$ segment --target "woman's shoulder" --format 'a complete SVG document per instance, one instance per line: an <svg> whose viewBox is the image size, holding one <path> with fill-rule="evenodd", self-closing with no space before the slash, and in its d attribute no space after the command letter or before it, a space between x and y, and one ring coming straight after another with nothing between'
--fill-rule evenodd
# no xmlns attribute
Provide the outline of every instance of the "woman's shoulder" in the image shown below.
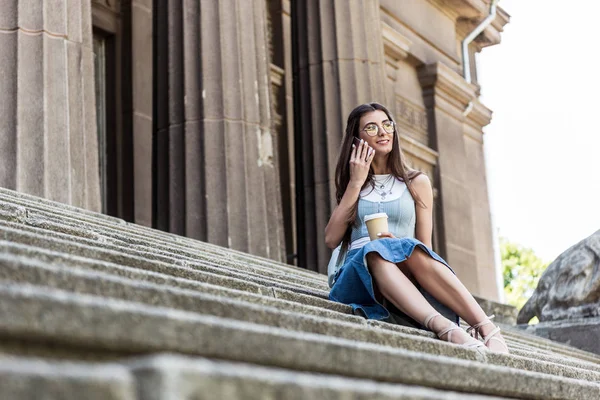
<svg viewBox="0 0 600 400"><path fill-rule="evenodd" d="M419 174L415 176L416 177L410 179L410 183L416 188L414 189L425 188L431 188L431 182L428 176L424 173L419 173Z"/></svg>

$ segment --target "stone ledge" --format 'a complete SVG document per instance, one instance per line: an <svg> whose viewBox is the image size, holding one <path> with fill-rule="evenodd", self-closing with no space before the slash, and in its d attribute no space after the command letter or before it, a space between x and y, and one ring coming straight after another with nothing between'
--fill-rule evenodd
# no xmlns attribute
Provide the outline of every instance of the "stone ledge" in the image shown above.
<svg viewBox="0 0 600 400"><path fill-rule="evenodd" d="M188 252L196 250L217 255L230 260L249 262L253 264L289 272L302 277L324 283L324 287L327 287L325 276L316 272L293 266L246 253L151 228L125 222L120 219L54 202L45 199L0 188L0 210L4 205L10 209L18 208L19 221L24 222L28 213L45 217L52 221L64 223L71 220L75 226L89 224L92 229L105 229L110 232L116 232L128 242L137 237L145 243L165 247L165 243L169 244L168 249L177 248ZM76 214L71 210L80 210Z"/></svg>
<svg viewBox="0 0 600 400"><path fill-rule="evenodd" d="M493 400L502 398L438 390L398 384L383 383L361 379L350 379L345 377L319 374L314 374L260 366L167 354L126 361L125 362L136 376L142 389L142 398L149 400L156 400L168 398L204 398L202 394L211 393L214 398L233 400L245 400L249 398L264 399L330 399L334 400L361 399L401 399L432 400L436 399L457 400Z"/></svg>
<svg viewBox="0 0 600 400"><path fill-rule="evenodd" d="M319 399L324 398L336 400L375 398L379 399L456 400L499 400L504 398L445 391L399 384L382 383L369 380L347 378L340 376L307 373L234 362L214 360L198 357L189 357L173 354L159 354L159 355L123 360L119 363L46 361L37 359L17 359L4 360L0 367L0 398L5 399L25 398L67 400L122 400L207 399L245 400L249 398L262 399Z"/></svg>
<svg viewBox="0 0 600 400"><path fill-rule="evenodd" d="M565 357L571 358L576 357L579 361L584 360L600 366L600 356L591 352L589 352L555 341L523 331L518 327L511 327L507 330L505 328L505 335L511 338L515 343L527 345L534 345L542 352L551 353Z"/></svg>
<svg viewBox="0 0 600 400"><path fill-rule="evenodd" d="M47 265L36 260L4 255L0 255L0 278L12 283L37 285L42 287L69 291L74 296L81 294L94 295L187 311L288 329L300 332L307 332L419 351L431 354L437 354L469 359L477 359L466 355L462 349L437 340L430 341L434 336L429 332L403 327L390 328L395 325L381 323L375 324L358 317L313 307L309 307L257 295L248 304L248 297L231 296L232 292L214 290L210 293L202 292L202 286L198 286L193 290L145 281L133 280L100 272ZM488 353L487 361L493 364L575 378L584 378L591 381L600 381L600 374L570 365L562 365L536 360L533 353L510 357ZM420 337L428 337L424 342ZM375 327L369 329L367 325Z"/></svg>
<svg viewBox="0 0 600 400"><path fill-rule="evenodd" d="M600 385L578 379L566 378L463 360L453 357L436 356L371 344L306 333L299 334L286 330L169 309L148 307L141 304L83 295L75 297L68 293L39 288L2 285L0 289L0 336L20 337L47 343L77 345L111 351L146 353L160 351L175 351L182 353L229 359L258 364L300 370L424 386L439 389L528 398L567 399L596 398L600 393Z"/></svg>
<svg viewBox="0 0 600 400"><path fill-rule="evenodd" d="M5 240L69 254L80 254L87 258L116 262L120 264L131 265L145 270L151 265L160 265L162 269L168 270L178 268L188 271L188 275L195 273L193 272L209 274L226 278L236 278L241 282L253 283L268 287L275 287L318 297L324 299L328 299L328 291L313 288L286 282L281 279L269 279L258 275L223 267L217 263L211 264L204 262L194 262L182 260L170 255L156 254L149 251L138 250L127 247L103 243L92 240L44 230L4 221L0 221L0 230ZM134 264L128 264L125 259Z"/></svg>
<svg viewBox="0 0 600 400"><path fill-rule="evenodd" d="M125 381L136 383L136 388L161 399L160 390L188 390L189 395L205 395L212 390L240 394L240 398L286 392L292 397L328 398L466 398L468 392L481 393L467 398L486 398L491 395L525 398L594 398L600 396L600 357L528 335L502 325L512 354L479 353L434 339L430 332L350 316L350 308L327 300L326 276L262 258L86 212L73 212L70 207L1 189L0 200L0 358L30 355L56 359L105 360L109 368L116 360L123 362ZM153 354L166 351L190 355L235 360L236 364L174 356L135 358L136 366L123 359L124 354ZM487 312L510 316L512 309L489 302ZM69 378L55 378L69 387ZM0 367L0 381L7 379ZM22 381L33 387L31 378ZM353 382L352 391L346 390L349 382ZM244 367L238 362L253 363Z"/></svg>
<svg viewBox="0 0 600 400"><path fill-rule="evenodd" d="M517 325L517 327L529 333L554 341L565 343L585 351L594 353L600 355L600 318L581 318L556 321L541 322L534 325Z"/></svg>
<svg viewBox="0 0 600 400"><path fill-rule="evenodd" d="M108 221L119 224L127 224L124 220L100 213L58 202L20 192L18 192L8 189L0 187L0 199L6 200L15 204L20 204L21 202L30 203L41 205L44 205L50 208L63 210L64 213L68 215L79 215L100 220Z"/></svg>
<svg viewBox="0 0 600 400"><path fill-rule="evenodd" d="M516 307L506 304L501 303L491 300L477 296L474 297L487 315L495 315L494 321L505 324L510 325L514 325L516 322L516 318L518 313L518 309Z"/></svg>
<svg viewBox="0 0 600 400"><path fill-rule="evenodd" d="M344 314L353 314L350 306L313 296L306 295L283 289L263 286L242 281L234 278L230 279L226 278L219 280L218 284L208 283L212 275L190 270L190 276L180 277L172 270L189 272L181 267L170 267L159 265L165 269L155 268L150 268L147 263L145 269L122 265L107 261L86 258L82 257L0 240L0 251L6 258L10 257L34 260L41 263L45 266L52 267L68 268L74 271L78 270L95 271L105 274L126 278L140 282L147 282L170 286L176 288L189 289L211 294L217 294L235 299L241 299L252 303L285 304L291 308L299 306L298 310L312 315L311 309L324 310L329 310Z"/></svg>
<svg viewBox="0 0 600 400"><path fill-rule="evenodd" d="M0 265L3 266L1 278L17 285L29 285L40 290L57 290L76 299L82 295L102 296L107 299L117 299L161 309L181 310L200 315L206 315L299 332L317 334L398 348L404 348L431 354L436 354L473 360L478 360L477 353L437 340L430 332L425 336L414 336L410 333L416 329L407 328L402 331L394 331L378 328L368 327L366 319L324 310L318 315L300 314L292 311L265 305L253 304L221 296L149 283L142 283L103 274L80 271L73 273L64 269L43 267L32 262L18 262L0 259ZM27 282L29 277L35 278L36 282Z"/></svg>
<svg viewBox="0 0 600 400"><path fill-rule="evenodd" d="M256 275L269 277L276 280L280 278L287 277L296 282L306 284L319 289L327 291L324 275L314 275L321 280L306 280L297 276L305 270L294 267L289 267L290 273L275 272L268 269L279 268L278 263L270 262L263 268L256 269L256 262L265 260L258 257L253 258L246 255L239 258L247 262L240 265L245 270L250 271ZM86 229L82 229L81 223L76 225L66 223L64 218L59 220L44 211L39 211L37 219L33 217L29 218L30 222L27 226L33 226L59 233L65 233L88 239L96 239L98 226L91 226ZM171 251L170 255L178 255L191 260L200 259L208 262L213 261L214 254L206 255L202 253L195 253L179 245L174 246L183 249L177 252L173 252L173 246L167 246L162 242L148 242L148 238L142 237L132 243L130 238L122 232L120 227L116 233L113 228L102 227L102 235L106 235L121 242L128 242L132 244L144 243L144 248L151 248L155 251L159 249L167 249ZM513 324L515 319L516 308L486 299L475 297L488 314L496 314L498 322ZM218 262L220 269L225 268L229 269L239 267L239 263L231 263L230 256L221 258ZM20 216L25 212L20 208ZM223 249L221 251L226 254L227 250ZM193 241L196 245L201 242ZM18 222L27 222L25 219ZM48 221L55 221L54 224ZM249 266L250 261L254 262Z"/></svg>
<svg viewBox="0 0 600 400"><path fill-rule="evenodd" d="M235 271L241 269L265 279L269 278L276 280L288 279L301 284L323 291L329 291L325 275L313 274L305 274L305 270L295 267L288 266L284 268L274 262L264 265L254 262L238 260L227 254L226 250L222 249L219 253L211 252L201 249L194 251L177 243L173 243L163 240L159 241L146 237L128 234L119 226L101 226L91 225L84 222L65 218L59 219L55 216L44 212L18 209L18 212L13 210L13 215L0 215L1 219L16 228L32 232L44 232L50 235L64 238L63 234L74 238L91 240L92 242L83 242L107 248L120 248L126 250L136 250L140 252L150 252L158 257L175 257L183 263L187 262L196 263L204 262L219 265L220 268ZM9 209L7 203L0 202L0 206ZM28 217L22 217L24 213Z"/></svg>
<svg viewBox="0 0 600 400"><path fill-rule="evenodd" d="M116 364L107 364L103 365L61 362L61 363L30 359L3 359L0 363L0 399L8 399L89 400L136 400L136 386L132 375L126 367Z"/></svg>

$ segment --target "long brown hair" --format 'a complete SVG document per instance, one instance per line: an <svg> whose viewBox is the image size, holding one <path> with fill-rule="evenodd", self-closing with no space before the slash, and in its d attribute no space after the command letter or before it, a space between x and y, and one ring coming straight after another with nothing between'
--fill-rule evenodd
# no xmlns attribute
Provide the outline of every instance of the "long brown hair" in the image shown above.
<svg viewBox="0 0 600 400"><path fill-rule="evenodd" d="M361 117L366 113L379 110L384 112L387 116L389 120L394 121L393 117L386 107L376 102L359 105L349 115L335 173L336 197L337 203L339 204L345 192L350 179L350 167L349 163L352 149L353 137L359 138L360 122ZM426 207L412 186L411 180L422 173L408 167L399 145L399 137L397 127L394 132L394 137L392 149L387 161L387 166L393 176L405 183L414 201L422 207ZM358 212L358 198L347 218L348 227L342 241L342 251L339 253L341 258L347 251L351 235L352 228L355 224L356 217ZM370 185L374 188L374 175L372 167L371 167L362 189Z"/></svg>

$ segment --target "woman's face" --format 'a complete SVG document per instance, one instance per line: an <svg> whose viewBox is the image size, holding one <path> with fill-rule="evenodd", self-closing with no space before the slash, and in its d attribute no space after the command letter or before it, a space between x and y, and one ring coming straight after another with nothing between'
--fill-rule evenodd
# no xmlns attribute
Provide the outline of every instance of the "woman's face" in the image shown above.
<svg viewBox="0 0 600 400"><path fill-rule="evenodd" d="M375 156L380 155L389 154L392 150L394 135L394 124L382 110L376 110L364 114L360 119L359 128L359 137L367 142L368 145L376 151Z"/></svg>

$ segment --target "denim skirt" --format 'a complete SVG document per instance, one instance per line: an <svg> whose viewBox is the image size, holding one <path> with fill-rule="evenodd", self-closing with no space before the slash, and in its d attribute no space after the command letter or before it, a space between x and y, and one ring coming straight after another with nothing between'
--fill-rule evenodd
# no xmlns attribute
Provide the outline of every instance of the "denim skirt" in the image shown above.
<svg viewBox="0 0 600 400"><path fill-rule="evenodd" d="M422 328L421 321L415 321L403 313L386 300L381 303L376 299L373 279L367 267L366 255L372 252L376 252L384 259L393 263L400 263L410 257L417 246L432 258L446 266L454 273L447 262L417 239L411 238L384 238L369 242L361 248L349 251L343 264L335 274L334 283L329 295L331 300L349 305L353 308L355 314L371 319L381 320L415 327ZM416 283L417 288L434 308L444 316L458 324L458 315L438 301Z"/></svg>

